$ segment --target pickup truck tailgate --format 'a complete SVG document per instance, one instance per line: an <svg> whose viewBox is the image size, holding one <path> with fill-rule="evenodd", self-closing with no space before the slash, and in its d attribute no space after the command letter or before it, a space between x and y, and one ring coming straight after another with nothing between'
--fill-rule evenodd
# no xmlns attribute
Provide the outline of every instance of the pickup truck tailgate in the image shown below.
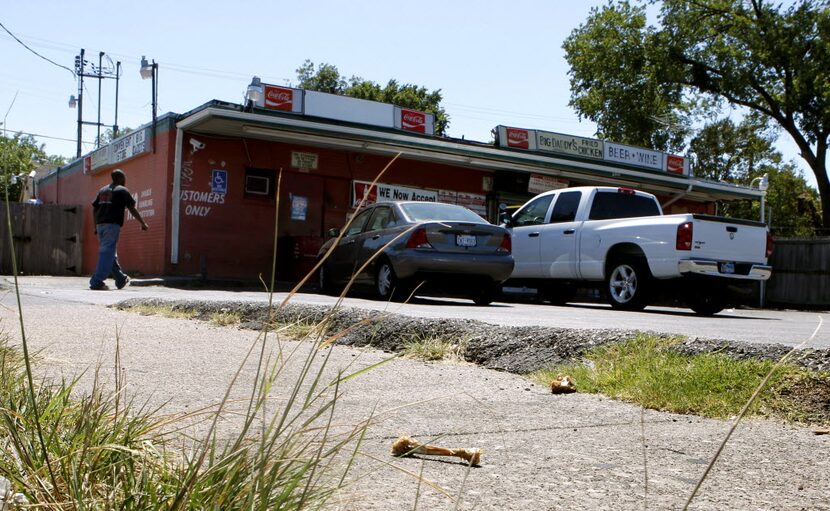
<svg viewBox="0 0 830 511"><path fill-rule="evenodd" d="M709 259L721 261L765 263L766 259L767 228L763 223L743 220L704 215L693 215L693 243L691 253L692 257Z"/></svg>

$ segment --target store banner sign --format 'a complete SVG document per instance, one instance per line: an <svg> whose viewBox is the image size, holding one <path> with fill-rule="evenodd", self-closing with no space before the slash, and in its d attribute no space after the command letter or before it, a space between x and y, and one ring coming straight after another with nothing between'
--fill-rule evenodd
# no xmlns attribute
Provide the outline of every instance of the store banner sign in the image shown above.
<svg viewBox="0 0 830 511"><path fill-rule="evenodd" d="M256 106L267 109L298 113L302 113L302 90L298 89L267 84L263 84L263 92L260 98L257 102Z"/></svg>
<svg viewBox="0 0 830 511"><path fill-rule="evenodd" d="M131 133L114 141L110 146L112 151L110 164L116 164L142 154L149 152L152 148L152 142L150 132L150 128L146 128Z"/></svg>
<svg viewBox="0 0 830 511"><path fill-rule="evenodd" d="M536 131L536 144L539 151L551 152L596 159L603 159L603 142L599 140L542 131Z"/></svg>
<svg viewBox="0 0 830 511"><path fill-rule="evenodd" d="M664 168L668 173L680 175L690 175L690 169L689 160L681 156L665 154L665 163Z"/></svg>
<svg viewBox="0 0 830 511"><path fill-rule="evenodd" d="M604 142L604 160L611 161L662 171L663 169L663 152L608 142Z"/></svg>
<svg viewBox="0 0 830 511"><path fill-rule="evenodd" d="M435 190L430 190L380 183L376 183L375 188L369 191L371 182L353 180L353 195L352 207L356 207L366 194L367 198L366 203L369 204L376 202L407 201L413 201L438 202L438 192Z"/></svg>
<svg viewBox="0 0 830 511"><path fill-rule="evenodd" d="M319 165L319 155L316 153L303 152L291 151L291 165L293 168L304 169L317 170Z"/></svg>
<svg viewBox="0 0 830 511"><path fill-rule="evenodd" d="M537 150L535 130L531 130L502 126L498 126L498 140L499 146L509 148L514 148L530 150Z"/></svg>
<svg viewBox="0 0 830 511"><path fill-rule="evenodd" d="M431 135L434 134L435 114L399 107L395 107L394 122L394 127L401 130Z"/></svg>
<svg viewBox="0 0 830 511"><path fill-rule="evenodd" d="M152 150L151 129L148 127L130 133L118 138L110 144L94 151L85 157L83 167L84 174L94 174L106 167L118 164L137 156L148 153Z"/></svg>
<svg viewBox="0 0 830 511"><path fill-rule="evenodd" d="M535 194L543 193L552 190L569 187L569 181L546 175L535 174L531 174L528 181L528 192Z"/></svg>
<svg viewBox="0 0 830 511"><path fill-rule="evenodd" d="M486 195L463 192L459 192L448 190L438 190L438 202L459 205L467 208L485 218L487 213L486 202Z"/></svg>

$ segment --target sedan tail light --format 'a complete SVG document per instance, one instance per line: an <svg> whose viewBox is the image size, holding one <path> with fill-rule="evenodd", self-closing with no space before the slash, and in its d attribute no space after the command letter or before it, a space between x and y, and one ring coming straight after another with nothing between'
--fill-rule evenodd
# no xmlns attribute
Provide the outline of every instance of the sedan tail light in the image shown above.
<svg viewBox="0 0 830 511"><path fill-rule="evenodd" d="M693 226L692 222L688 222L678 225L676 239L676 250L689 251L692 249L693 239Z"/></svg>
<svg viewBox="0 0 830 511"><path fill-rule="evenodd" d="M768 258L772 255L773 251L773 247L774 239L772 235L768 232L767 231L766 240L766 257Z"/></svg>
<svg viewBox="0 0 830 511"><path fill-rule="evenodd" d="M429 242L427 238L426 228L421 227L415 230L411 235L409 239L406 244L406 248L411 249L432 249L434 248Z"/></svg>
<svg viewBox="0 0 830 511"><path fill-rule="evenodd" d="M505 233L503 237L502 241L497 251L497 252L506 254L510 254L512 251L512 239L509 233Z"/></svg>

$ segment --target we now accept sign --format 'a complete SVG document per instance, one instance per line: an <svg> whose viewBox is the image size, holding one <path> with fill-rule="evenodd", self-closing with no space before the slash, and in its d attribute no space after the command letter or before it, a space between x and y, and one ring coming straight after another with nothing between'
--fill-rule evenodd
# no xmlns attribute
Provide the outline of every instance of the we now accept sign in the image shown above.
<svg viewBox="0 0 830 511"><path fill-rule="evenodd" d="M371 204L377 202L404 201L415 201L438 202L438 191L407 187L382 183L377 183L374 189L370 190L371 182L354 180L353 183L352 207L356 207L366 194L366 204Z"/></svg>

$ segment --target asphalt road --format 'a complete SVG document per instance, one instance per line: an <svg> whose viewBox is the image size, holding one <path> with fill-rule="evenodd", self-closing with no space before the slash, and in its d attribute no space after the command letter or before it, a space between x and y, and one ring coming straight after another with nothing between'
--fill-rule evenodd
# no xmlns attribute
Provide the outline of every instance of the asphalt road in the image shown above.
<svg viewBox="0 0 830 511"><path fill-rule="evenodd" d="M649 307L643 312L616 311L603 304L570 304L566 306L555 306L519 303L496 303L488 307L478 307L466 300L438 299L416 299L413 304L393 304L358 298L346 298L344 306L381 310L390 310L396 313L418 317L438 318L471 319L507 326L542 326L581 329L628 329L696 337L763 343L774 343L795 346L810 338L823 316L829 322L830 316L827 312L805 312L786 310L750 310L728 309L712 317L701 317L687 309L664 307ZM269 296L262 292L181 289L158 286L134 285L119 291L96 292L87 289L87 277L20 277L21 293L59 302L109 305L131 298L233 300L267 302ZM328 296L302 293L292 297L292 302L325 305L335 304L336 299ZM830 348L830 321L806 347L811 348ZM13 284L11 277L0 277L0 286L7 288ZM277 302L285 298L286 293L277 293L274 298Z"/></svg>

